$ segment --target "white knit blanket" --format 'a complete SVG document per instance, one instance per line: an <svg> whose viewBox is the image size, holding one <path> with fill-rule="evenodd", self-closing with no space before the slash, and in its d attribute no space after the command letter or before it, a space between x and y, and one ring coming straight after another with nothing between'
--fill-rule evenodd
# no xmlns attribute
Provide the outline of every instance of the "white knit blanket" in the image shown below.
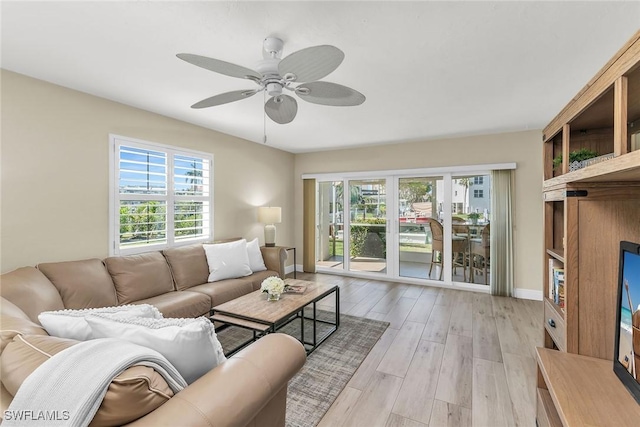
<svg viewBox="0 0 640 427"><path fill-rule="evenodd" d="M106 338L87 341L75 345L53 356L34 371L22 384L4 416L3 426L53 427L58 426L88 426L99 408L112 380L127 368L133 365L142 365L151 367L162 375L175 394L188 385L175 368L157 351L122 340Z"/></svg>

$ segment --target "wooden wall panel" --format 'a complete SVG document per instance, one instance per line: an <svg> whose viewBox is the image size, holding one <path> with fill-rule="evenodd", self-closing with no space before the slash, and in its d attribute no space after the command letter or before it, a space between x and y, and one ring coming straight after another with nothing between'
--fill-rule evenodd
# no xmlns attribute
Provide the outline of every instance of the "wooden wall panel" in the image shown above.
<svg viewBox="0 0 640 427"><path fill-rule="evenodd" d="M606 128L582 130L572 130L570 137L570 151L578 150L582 148L586 148L595 151L600 155L610 154L614 152L614 130L612 126L611 128Z"/></svg>
<svg viewBox="0 0 640 427"><path fill-rule="evenodd" d="M578 202L578 217L579 229L578 233L579 251L578 259L579 289L579 354L613 360L618 271L619 241L624 240L640 242L640 222L637 215L640 210L640 199L624 200L591 200L584 198Z"/></svg>

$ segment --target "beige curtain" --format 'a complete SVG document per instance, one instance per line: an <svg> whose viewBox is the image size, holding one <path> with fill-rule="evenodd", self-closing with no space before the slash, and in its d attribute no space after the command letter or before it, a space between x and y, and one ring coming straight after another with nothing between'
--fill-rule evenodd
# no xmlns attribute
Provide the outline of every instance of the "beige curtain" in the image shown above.
<svg viewBox="0 0 640 427"><path fill-rule="evenodd" d="M303 272L316 273L315 256L315 236L316 226L315 222L316 210L316 179L304 179L303 182Z"/></svg>
<svg viewBox="0 0 640 427"><path fill-rule="evenodd" d="M513 183L514 175L513 170L496 170L491 172L491 224L490 247L490 289L492 295L503 296L513 296L514 282L513 222L512 202L513 198Z"/></svg>

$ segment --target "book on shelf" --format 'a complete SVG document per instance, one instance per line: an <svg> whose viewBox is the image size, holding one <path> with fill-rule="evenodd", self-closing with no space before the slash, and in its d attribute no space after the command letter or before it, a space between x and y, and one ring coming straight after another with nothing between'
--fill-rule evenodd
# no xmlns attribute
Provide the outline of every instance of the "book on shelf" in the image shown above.
<svg viewBox="0 0 640 427"><path fill-rule="evenodd" d="M554 303L560 307L560 308L564 308L565 298L565 286L564 269L555 268L553 274L554 272Z"/></svg>
<svg viewBox="0 0 640 427"><path fill-rule="evenodd" d="M554 258L550 258L549 261L548 293L548 298L558 305L558 275L561 273L564 282L564 266L562 262Z"/></svg>

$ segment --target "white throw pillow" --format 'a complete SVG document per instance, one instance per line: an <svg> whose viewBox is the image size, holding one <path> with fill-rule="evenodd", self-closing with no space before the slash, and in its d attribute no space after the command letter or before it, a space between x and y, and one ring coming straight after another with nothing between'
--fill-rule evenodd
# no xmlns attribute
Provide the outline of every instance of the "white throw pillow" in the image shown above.
<svg viewBox="0 0 640 427"><path fill-rule="evenodd" d="M250 268L252 272L256 272L263 271L267 270L263 258L262 253L260 249L259 242L257 238L247 243L247 253L248 255Z"/></svg>
<svg viewBox="0 0 640 427"><path fill-rule="evenodd" d="M117 318L101 315L87 317L87 321L95 338L116 338L121 339L156 350L164 356L180 373L186 381L190 384L209 371L226 360L221 346L215 333L213 324L207 319L203 317L195 318L170 318L160 319L138 318Z"/></svg>
<svg viewBox="0 0 640 427"><path fill-rule="evenodd" d="M49 335L59 337L85 341L93 338L91 334L91 329L84 319L88 316L95 314L102 314L120 318L121 317L138 317L160 319L163 317L162 313L154 306L147 304L141 304L139 305L126 305L110 307L97 308L73 310L69 309L43 312L38 315L38 319Z"/></svg>
<svg viewBox="0 0 640 427"><path fill-rule="evenodd" d="M244 277L252 274L247 253L247 243L245 239L241 239L233 242L214 244L203 244L210 274L207 282L212 282L232 278Z"/></svg>

